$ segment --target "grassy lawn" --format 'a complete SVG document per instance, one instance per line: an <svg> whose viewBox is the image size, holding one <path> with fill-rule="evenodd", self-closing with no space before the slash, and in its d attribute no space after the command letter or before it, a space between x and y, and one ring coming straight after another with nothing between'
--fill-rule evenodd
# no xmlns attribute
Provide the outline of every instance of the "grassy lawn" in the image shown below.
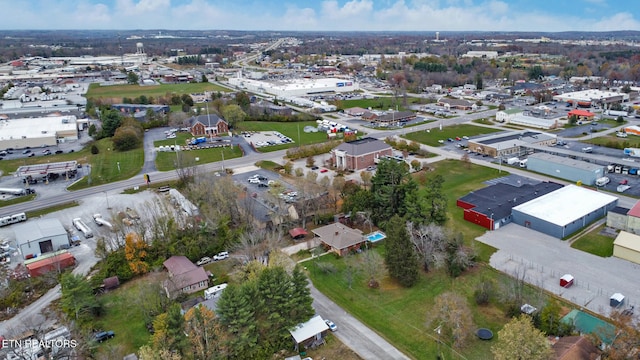
<svg viewBox="0 0 640 360"><path fill-rule="evenodd" d="M356 107L360 107L366 109L370 107L373 109L379 109L383 110L394 109L396 108L401 111L406 109L403 104L403 99L399 96L397 100L391 96L381 97L373 99L340 100L338 108L345 109ZM416 104L421 104L427 102L423 99L411 97L407 99L407 105Z"/></svg>
<svg viewBox="0 0 640 360"><path fill-rule="evenodd" d="M35 210L26 212L27 217L29 218L33 218L37 217L58 211L69 208L74 207L79 205L80 204L76 201L70 201L72 202L68 202L54 205L54 206L49 207L38 210Z"/></svg>
<svg viewBox="0 0 640 360"><path fill-rule="evenodd" d="M485 187L483 182L494 178L509 175L506 171L499 172L499 170L487 167L471 164L466 164L457 160L443 160L430 165L432 171L426 172L420 172L415 175L417 181L423 186L431 178L436 175L440 175L444 178L443 192L447 199L447 211L448 215L447 226L451 230L462 234L465 242L476 249L480 261L488 262L495 249L485 244L473 240L485 233L486 229L463 219L463 209L456 206L457 199L474 190Z"/></svg>
<svg viewBox="0 0 640 360"><path fill-rule="evenodd" d="M0 207L13 205L16 204L25 202L30 201L36 198L37 194L32 194L28 195L15 197L11 199L5 200L0 200Z"/></svg>
<svg viewBox="0 0 640 360"><path fill-rule="evenodd" d="M447 138L453 138L465 136L472 136L497 132L502 130L466 124L459 124L461 125L443 126L442 130L436 129L431 129L430 132L424 131L413 132L403 135L404 138L431 146L442 146L438 141L443 139L446 143Z"/></svg>
<svg viewBox="0 0 640 360"><path fill-rule="evenodd" d="M606 225L603 225L582 236L571 244L571 247L577 249L602 257L609 257L613 256L613 243L615 239L611 237L600 234L600 233Z"/></svg>
<svg viewBox="0 0 640 360"><path fill-rule="evenodd" d="M188 163L194 163L201 164L221 161L223 158L223 153L225 161L226 160L243 156L242 150L237 145L231 148L227 147L182 151L184 161ZM160 171L168 171L175 169L176 152L158 152L155 160L157 169ZM198 157L198 161L194 160Z"/></svg>
<svg viewBox="0 0 640 360"><path fill-rule="evenodd" d="M84 178L69 187L69 190L75 190L131 178L140 172L144 161L144 152L142 147L132 150L121 152L113 150L111 140L108 138L97 141L96 144L100 153L93 155L87 149L86 154L83 158L91 164L91 175Z"/></svg>
<svg viewBox="0 0 640 360"><path fill-rule="evenodd" d="M600 136L587 140L583 140L583 142L606 147L618 149L622 149L626 147L636 148L640 147L640 140L637 136L631 135L626 138L620 138L614 135L607 135L605 136Z"/></svg>
<svg viewBox="0 0 640 360"><path fill-rule="evenodd" d="M453 280L442 271L423 273L419 281L414 287L406 289L399 286L386 277L381 282L380 289L369 289L366 284L366 278L358 271L350 288L346 279L344 259L337 259L331 254L304 263L315 286L322 292L357 318L372 328L410 357L417 359L434 359L437 353L435 334L432 327L427 327L426 318L433 305L433 298L446 291L456 292L468 300L476 326L489 328L496 333L507 320L501 309L494 305L479 307L472 300L476 284L484 280L493 280L497 282L508 281L500 273L480 267ZM482 360L491 358L490 347L493 343L479 340L474 336L468 347L460 351L465 358ZM316 265L320 262L330 262L339 270L335 273L322 273ZM446 359L460 359L447 348L443 344L443 351ZM353 257L357 263L361 254Z"/></svg>
<svg viewBox="0 0 640 360"><path fill-rule="evenodd" d="M291 138L295 142L291 143L259 148L259 151L264 152L268 152L317 143L321 143L327 141L327 136L325 132L305 133L303 130L305 126L317 127L316 121L300 122L274 122L252 121L244 121L237 126L237 131L277 131ZM246 139L251 141L251 138Z"/></svg>
<svg viewBox="0 0 640 360"><path fill-rule="evenodd" d="M210 83L165 84L153 86L125 85L100 86L97 82L90 85L85 98L117 98L121 99L125 97L130 98L135 98L144 95L148 97L157 97L176 94L180 95L194 93L201 93L205 91L226 92L230 90Z"/></svg>
<svg viewBox="0 0 640 360"><path fill-rule="evenodd" d="M193 136L193 135L187 132L177 132L176 134L176 138L172 139L167 139L154 141L154 146L157 147L162 146L179 145L181 146L186 145L186 141L194 137Z"/></svg>

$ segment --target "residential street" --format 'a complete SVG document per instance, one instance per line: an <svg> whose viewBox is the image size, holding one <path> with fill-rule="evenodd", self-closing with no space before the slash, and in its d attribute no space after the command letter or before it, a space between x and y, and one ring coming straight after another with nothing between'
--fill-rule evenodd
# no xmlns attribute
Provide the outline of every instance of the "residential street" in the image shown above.
<svg viewBox="0 0 640 360"><path fill-rule="evenodd" d="M409 359L409 358L380 336L340 307L311 285L311 295L314 299L313 306L318 314L325 319L330 319L337 325L338 329L334 334L338 339L364 359L371 360Z"/></svg>

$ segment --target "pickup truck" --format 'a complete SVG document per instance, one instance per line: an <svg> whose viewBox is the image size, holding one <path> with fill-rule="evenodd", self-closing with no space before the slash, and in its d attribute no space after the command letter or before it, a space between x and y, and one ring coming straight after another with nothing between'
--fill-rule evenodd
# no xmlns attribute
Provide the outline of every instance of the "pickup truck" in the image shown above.
<svg viewBox="0 0 640 360"><path fill-rule="evenodd" d="M102 331L94 334L94 339L98 342L102 342L112 338L116 335L115 334L113 331Z"/></svg>

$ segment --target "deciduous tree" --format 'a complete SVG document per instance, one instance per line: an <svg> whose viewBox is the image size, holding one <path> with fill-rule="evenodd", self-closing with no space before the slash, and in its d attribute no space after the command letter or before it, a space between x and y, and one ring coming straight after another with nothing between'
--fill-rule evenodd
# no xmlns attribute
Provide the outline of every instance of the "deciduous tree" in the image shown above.
<svg viewBox="0 0 640 360"><path fill-rule="evenodd" d="M449 292L445 292L436 297L435 302L431 309L427 318L427 325L429 329L439 328L439 339L448 341L454 348L462 348L468 344L473 335L474 325L471 311L465 298L455 293Z"/></svg>
<svg viewBox="0 0 640 360"><path fill-rule="evenodd" d="M544 334L533 326L531 318L525 315L520 315L518 318L514 318L501 329L498 333L498 339L491 349L495 360L546 360L550 359L553 352Z"/></svg>

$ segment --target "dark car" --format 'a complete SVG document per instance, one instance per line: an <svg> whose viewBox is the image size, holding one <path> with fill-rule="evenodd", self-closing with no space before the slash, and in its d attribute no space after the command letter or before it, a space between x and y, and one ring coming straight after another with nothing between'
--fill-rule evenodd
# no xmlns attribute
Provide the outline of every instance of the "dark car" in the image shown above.
<svg viewBox="0 0 640 360"><path fill-rule="evenodd" d="M262 182L258 184L258 187L262 187L265 188L269 187L269 185L265 183Z"/></svg>
<svg viewBox="0 0 640 360"><path fill-rule="evenodd" d="M102 342L112 338L116 335L115 334L113 331L102 331L94 334L94 339L98 342Z"/></svg>
<svg viewBox="0 0 640 360"><path fill-rule="evenodd" d="M62 154L63 152L63 150L59 150L55 151L55 154Z"/></svg>
<svg viewBox="0 0 640 360"><path fill-rule="evenodd" d="M320 168L318 166L315 166L311 167L311 170L317 170Z"/></svg>
<svg viewBox="0 0 640 360"><path fill-rule="evenodd" d="M31 150L30 149L26 149L21 153L26 154L31 153Z"/></svg>
<svg viewBox="0 0 640 360"><path fill-rule="evenodd" d="M35 153L31 153L27 156L30 157L36 156L35 155Z"/></svg>

